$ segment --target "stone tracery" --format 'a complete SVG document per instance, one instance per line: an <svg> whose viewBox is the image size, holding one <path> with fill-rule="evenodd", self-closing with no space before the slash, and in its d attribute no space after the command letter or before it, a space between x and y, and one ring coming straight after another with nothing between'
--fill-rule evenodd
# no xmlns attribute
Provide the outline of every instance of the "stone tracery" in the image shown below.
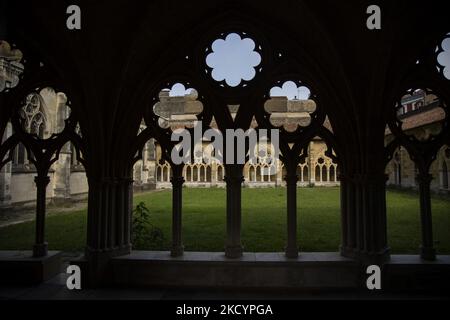
<svg viewBox="0 0 450 320"><path fill-rule="evenodd" d="M227 204L228 232L226 242L226 255L231 258L240 257L243 250L240 240L240 190L243 183L276 183L284 178L287 186L288 220L286 255L295 258L298 254L296 237L297 221L295 189L299 183L331 183L340 180L341 188L342 239L341 255L363 261L378 262L390 258L385 233L385 188L384 163L400 145L408 150L422 175L422 184L426 184L429 163L448 140L448 131L445 126L435 140L416 146L398 126L393 117L388 120L392 134L396 136L391 145L384 146L385 133L380 130L385 105L392 109L392 96L399 97L406 65L372 56L373 60L393 66L393 76L386 85L381 75L373 71L383 69L374 63L371 81L364 81L364 72L347 72L361 61L346 61L359 58L350 53L340 61L334 60L339 55L330 41L314 42L297 28L291 36L311 43L299 44L294 41L285 41L289 35L278 33L261 22L256 28L239 17L225 15L207 28L195 38L186 36L189 42L180 52L158 53L161 58L141 72L151 74L148 78L128 67L121 71L125 79L138 79L140 83L131 94L126 89L111 93L114 84L109 81L118 74L106 74L106 70L115 68L98 68L87 59L68 64L56 59L52 62L66 71L67 77L61 82L68 85L68 96L82 102L76 106L87 113L80 118L84 134L82 138L74 132L75 122L69 119L69 129L64 129L54 140L37 142L24 133L10 132L15 138L4 140L0 152L3 164L7 163L8 153L20 142L40 159L33 160L39 165L51 162L53 158L45 159L43 149L59 153L65 143L72 141L77 155L86 165L89 184L89 218L86 256L93 280L107 274L103 263L115 255L124 255L130 252L129 230L130 202L133 173L139 183L151 177L152 165L156 182L171 184L173 191L174 244L172 254L179 255L183 252L181 234L181 185L195 182L207 183L211 172L211 180L226 186L230 199ZM271 115L264 108L271 87L293 77L308 83L317 105L309 114L312 121L299 126L281 129L282 169L274 182L272 175L266 178L261 175L262 164L236 166L213 164L194 163L181 167L170 163L170 127L158 125L158 117L153 107L162 88L167 88L167 79L189 79L200 95L197 100L203 104L203 111L193 113L195 118L209 124L214 122L217 129L254 127L259 130L275 127L270 121ZM206 41L234 27L233 23L248 27L256 44L255 48L262 58L254 79L250 82L244 81L232 88L222 87L212 84L203 57L211 52L203 52ZM449 98L448 89L435 79L419 72L414 78L424 78L426 88L436 88L446 102ZM37 86L26 77L15 86L22 97ZM74 65L86 67L94 76L81 85ZM442 170L442 186L446 185L444 172L449 163L447 159L438 165ZM2 113L2 129L11 118L6 113ZM366 99L361 92L375 92L375 99ZM43 117L31 131L39 135ZM307 50L320 45L316 50L317 58ZM145 127L135 137L143 118ZM142 170L132 170L136 160ZM139 53L133 50L133 57L139 62ZM10 101L4 101L2 92L2 104L15 105ZM88 87L95 85L96 89L94 95ZM36 67L41 61L30 58ZM32 67L29 75L38 74ZM9 89L8 98L15 91ZM25 82L27 91L20 86Z"/></svg>

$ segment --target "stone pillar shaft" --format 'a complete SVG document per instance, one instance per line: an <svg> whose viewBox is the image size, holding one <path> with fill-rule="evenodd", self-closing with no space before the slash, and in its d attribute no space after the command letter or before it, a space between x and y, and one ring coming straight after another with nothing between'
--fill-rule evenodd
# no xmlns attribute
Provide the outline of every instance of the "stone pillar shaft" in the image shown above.
<svg viewBox="0 0 450 320"><path fill-rule="evenodd" d="M48 245L45 239L45 226L46 204L46 189L51 179L46 175L39 175L35 177L35 183L37 188L36 207L36 221L35 228L36 226L35 237L35 243L33 249L33 257L42 257L47 255L48 249Z"/></svg>
<svg viewBox="0 0 450 320"><path fill-rule="evenodd" d="M386 176L383 174L378 175L368 174L356 174L352 176L345 175L341 177L341 188L342 234L341 255L354 258L369 263L381 263L389 258L389 249L387 245L386 204L385 186Z"/></svg>
<svg viewBox="0 0 450 320"><path fill-rule="evenodd" d="M88 261L88 281L90 285L97 285L103 282L108 275L107 268L109 264L109 260L113 257L126 254L131 251L131 222L133 194L132 186L133 180L129 178L104 178L98 179L88 178L89 186L88 211L87 236L86 258Z"/></svg>
<svg viewBox="0 0 450 320"><path fill-rule="evenodd" d="M420 254L422 259L427 260L436 260L436 253L433 244L432 218L431 205L430 190L430 186L432 179L432 174L427 173L417 175L417 180L419 184L420 210L421 224L422 240L422 244L420 248Z"/></svg>
<svg viewBox="0 0 450 320"><path fill-rule="evenodd" d="M287 244L285 250L285 255L289 258L294 258L298 257L297 238L297 185L298 177L296 174L296 166L286 166L287 170L287 175L285 176L287 191Z"/></svg>
<svg viewBox="0 0 450 320"><path fill-rule="evenodd" d="M176 166L172 169L173 175L171 178L172 188L172 241L171 256L180 256L184 253L184 248L182 242L182 186L185 181L182 175L182 167Z"/></svg>
<svg viewBox="0 0 450 320"><path fill-rule="evenodd" d="M227 237L225 249L225 255L229 258L238 258L242 256L243 250L241 242L241 186L244 179L242 173L243 165L227 165L225 169L226 171L226 175L224 179L226 183L227 201Z"/></svg>

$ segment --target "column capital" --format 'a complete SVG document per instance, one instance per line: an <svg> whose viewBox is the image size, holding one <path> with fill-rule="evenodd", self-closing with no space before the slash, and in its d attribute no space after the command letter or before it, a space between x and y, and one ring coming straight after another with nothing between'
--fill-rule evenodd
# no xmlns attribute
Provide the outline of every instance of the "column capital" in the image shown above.
<svg viewBox="0 0 450 320"><path fill-rule="evenodd" d="M38 258L47 256L48 252L48 243L46 242L42 242L44 243L37 243L33 245L33 257Z"/></svg>
<svg viewBox="0 0 450 320"><path fill-rule="evenodd" d="M115 186L121 184L125 184L129 185L133 183L134 181L132 178L128 177L88 177L88 181L91 186L96 186L100 187L107 186Z"/></svg>
<svg viewBox="0 0 450 320"><path fill-rule="evenodd" d="M420 255L423 260L432 261L436 260L436 250L432 247L426 247L422 245L420 247Z"/></svg>
<svg viewBox="0 0 450 320"><path fill-rule="evenodd" d="M430 184L433 178L433 176L431 174L427 173L420 173L416 175L416 179L419 183Z"/></svg>
<svg viewBox="0 0 450 320"><path fill-rule="evenodd" d="M234 184L242 184L245 180L244 176L243 175L235 176L225 175L223 180L227 183Z"/></svg>
<svg viewBox="0 0 450 320"><path fill-rule="evenodd" d="M227 258L234 259L241 258L243 254L244 248L243 249L242 245L226 245L225 248L225 255Z"/></svg>
<svg viewBox="0 0 450 320"><path fill-rule="evenodd" d="M47 186L50 181L50 177L45 175L44 176L40 175L36 175L38 176L35 176L34 181L37 185L42 185Z"/></svg>
<svg viewBox="0 0 450 320"><path fill-rule="evenodd" d="M284 179L288 185L296 185L299 179L298 180L298 175L296 174L288 174L284 176Z"/></svg>
<svg viewBox="0 0 450 320"><path fill-rule="evenodd" d="M184 177L182 176L173 176L171 177L170 178L170 182L171 182L173 186L182 186L185 181Z"/></svg>
<svg viewBox="0 0 450 320"><path fill-rule="evenodd" d="M183 256L184 252L184 246L182 245L173 245L170 252L171 257L178 257Z"/></svg>
<svg viewBox="0 0 450 320"><path fill-rule="evenodd" d="M389 177L387 174L383 173L355 173L357 174L349 175L340 175L341 181L343 181L343 180L361 184L385 184Z"/></svg>

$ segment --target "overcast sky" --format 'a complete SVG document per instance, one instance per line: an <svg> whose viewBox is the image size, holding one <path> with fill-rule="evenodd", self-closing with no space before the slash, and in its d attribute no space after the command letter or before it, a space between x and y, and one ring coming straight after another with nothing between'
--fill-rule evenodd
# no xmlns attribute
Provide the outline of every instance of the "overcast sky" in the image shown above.
<svg viewBox="0 0 450 320"><path fill-rule="evenodd" d="M238 86L244 80L251 80L255 75L256 71L261 63L261 57L258 52L254 51L255 47L255 43L252 39L243 37L243 40L237 33L232 33L227 35L225 39L218 39L212 43L212 52L207 56L206 61L207 65L212 68L212 77L217 81L225 81L226 84L232 87ZM270 92L271 96L285 96L289 99L308 99L310 95L310 90L304 86L297 86L292 80L284 83L281 87L274 87ZM441 45L444 51L438 55L438 61L444 68L444 76L450 80L450 37L443 40ZM181 85L176 85L171 91L170 96L176 96L183 95L189 92Z"/></svg>

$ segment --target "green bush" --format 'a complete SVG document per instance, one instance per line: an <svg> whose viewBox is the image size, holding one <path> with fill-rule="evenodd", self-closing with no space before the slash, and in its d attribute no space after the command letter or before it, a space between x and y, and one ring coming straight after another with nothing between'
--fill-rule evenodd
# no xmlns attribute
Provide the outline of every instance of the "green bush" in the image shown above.
<svg viewBox="0 0 450 320"><path fill-rule="evenodd" d="M140 202L133 211L132 228L132 240L133 246L137 249L147 249L150 247L163 245L162 244L164 240L164 235L161 229L153 225L150 220L150 211L146 206L144 202Z"/></svg>

